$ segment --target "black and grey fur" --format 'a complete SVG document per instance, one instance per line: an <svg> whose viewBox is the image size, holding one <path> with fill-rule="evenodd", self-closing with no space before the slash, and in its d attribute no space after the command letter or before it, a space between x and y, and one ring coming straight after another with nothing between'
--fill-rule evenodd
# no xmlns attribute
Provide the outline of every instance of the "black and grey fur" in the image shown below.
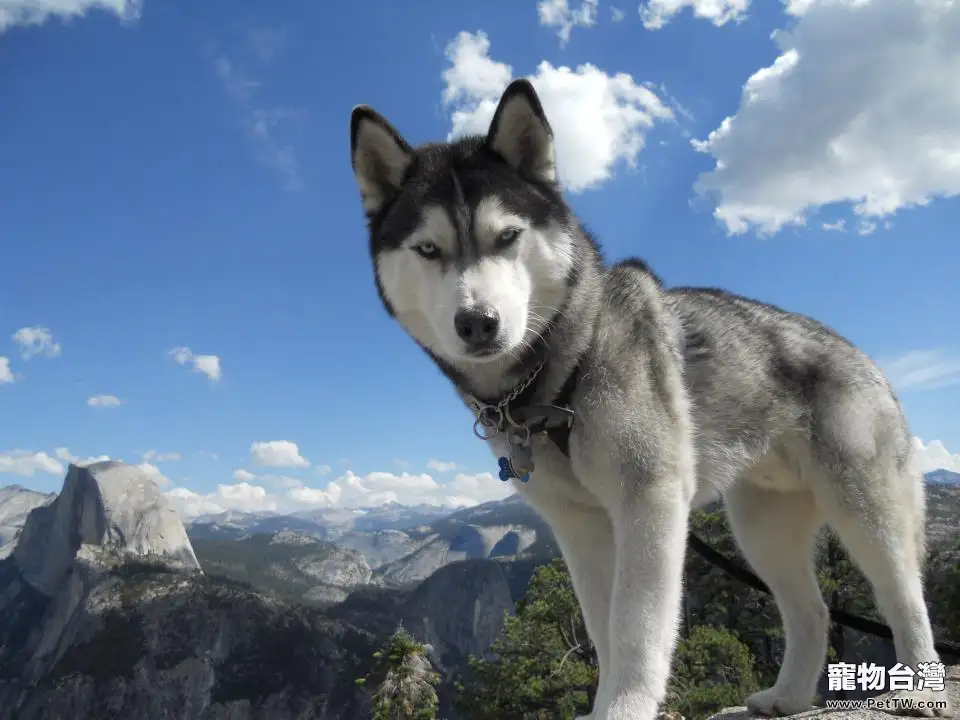
<svg viewBox="0 0 960 720"><path fill-rule="evenodd" d="M738 543L751 565L773 590L785 625L786 653L777 683L746 701L762 714L790 714L810 706L825 659L828 617L811 561L815 538L823 524L833 527L874 586L879 605L893 631L899 660L912 667L937 660L921 582L925 508L923 477L912 468L910 435L896 397L878 368L853 345L814 320L718 290L665 287L643 262L633 259L609 267L565 201L558 186L552 130L531 83L521 79L504 91L487 135L411 148L385 119L369 107L355 107L351 121L351 158L367 217L376 284L385 307L449 378L466 402L495 404L533 376L523 402L551 404L576 371L569 407L576 413L567 455L541 434L534 441L535 472L518 490L550 524L561 547L600 660L601 681L591 719L651 720L664 697L678 626L688 516L691 509L722 493ZM507 452L502 434L489 441L497 457ZM927 690L913 693L917 700L946 699ZM916 714L949 715L949 711L925 709Z"/></svg>

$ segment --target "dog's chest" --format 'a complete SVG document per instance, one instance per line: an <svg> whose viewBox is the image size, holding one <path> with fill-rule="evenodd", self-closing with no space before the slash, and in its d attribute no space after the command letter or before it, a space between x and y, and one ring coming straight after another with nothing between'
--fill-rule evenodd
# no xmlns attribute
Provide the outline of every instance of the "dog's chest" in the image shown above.
<svg viewBox="0 0 960 720"><path fill-rule="evenodd" d="M554 506L557 502L569 502L587 505L597 505L597 499L582 485L573 472L569 458L560 451L549 438L539 433L530 438L534 469L526 483L516 478L510 480L517 492L535 508L545 501ZM496 457L504 457L509 450L509 445L505 438L498 437L488 442Z"/></svg>

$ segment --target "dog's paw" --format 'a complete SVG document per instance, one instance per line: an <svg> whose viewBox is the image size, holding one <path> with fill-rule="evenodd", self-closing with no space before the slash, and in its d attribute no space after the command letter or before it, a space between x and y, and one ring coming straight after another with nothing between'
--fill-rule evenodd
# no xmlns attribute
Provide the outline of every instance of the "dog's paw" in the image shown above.
<svg viewBox="0 0 960 720"><path fill-rule="evenodd" d="M747 698L746 705L749 711L754 714L770 717L788 716L814 709L809 698L793 696L775 686L774 687L755 693Z"/></svg>
<svg viewBox="0 0 960 720"><path fill-rule="evenodd" d="M927 689L907 691L896 691L890 694L896 701L887 711L899 716L914 717L936 717L949 718L954 717L947 692L939 692ZM946 707L941 707L942 703L946 703Z"/></svg>

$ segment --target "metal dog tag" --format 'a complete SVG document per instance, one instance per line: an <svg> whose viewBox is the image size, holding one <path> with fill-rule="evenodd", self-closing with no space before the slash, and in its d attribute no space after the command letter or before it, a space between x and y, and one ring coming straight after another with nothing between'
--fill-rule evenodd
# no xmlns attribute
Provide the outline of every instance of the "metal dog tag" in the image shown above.
<svg viewBox="0 0 960 720"><path fill-rule="evenodd" d="M523 444L517 444L511 443L510 463L516 477L525 481L526 476L534 470L533 451L529 443Z"/></svg>

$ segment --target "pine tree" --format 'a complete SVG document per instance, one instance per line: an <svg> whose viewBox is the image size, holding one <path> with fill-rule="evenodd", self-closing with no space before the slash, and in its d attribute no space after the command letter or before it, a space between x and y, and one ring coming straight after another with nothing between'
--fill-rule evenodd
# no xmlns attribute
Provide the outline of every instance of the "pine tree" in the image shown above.
<svg viewBox="0 0 960 720"><path fill-rule="evenodd" d="M954 641L960 641L960 535L948 543L944 543L941 547L933 548L929 554L927 565L927 600L934 623L945 637Z"/></svg>
<svg viewBox="0 0 960 720"><path fill-rule="evenodd" d="M400 626L380 650L374 654L375 666L371 673L356 682L361 685L369 684L378 686L373 698L372 720L436 720L438 713L439 702L436 686L440 679L426 656L426 647L418 643Z"/></svg>
<svg viewBox="0 0 960 720"><path fill-rule="evenodd" d="M730 631L720 628L697 626L679 642L675 654L665 709L676 711L686 718L705 718L725 708L742 704L747 696L760 689L756 672L754 658L749 648Z"/></svg>
<svg viewBox="0 0 960 720"><path fill-rule="evenodd" d="M688 638L697 626L723 628L729 631L750 650L755 662L755 671L761 685L772 685L778 673L783 651L783 635L780 617L772 598L745 585L701 557L691 549L687 554L685 569L685 579L683 636ZM695 533L713 548L741 566L750 569L741 553L730 528L726 514L720 508L712 511L696 510L691 517L691 524Z"/></svg>
<svg viewBox="0 0 960 720"><path fill-rule="evenodd" d="M569 720L590 710L595 692L598 672L595 649L587 634L570 578L562 559L557 558L550 564L539 567L530 582L526 595L518 605L516 615L507 618L500 636L490 649L491 659L470 658L471 676L467 682L458 684L457 710L467 719L484 720L495 717L501 720Z"/></svg>

